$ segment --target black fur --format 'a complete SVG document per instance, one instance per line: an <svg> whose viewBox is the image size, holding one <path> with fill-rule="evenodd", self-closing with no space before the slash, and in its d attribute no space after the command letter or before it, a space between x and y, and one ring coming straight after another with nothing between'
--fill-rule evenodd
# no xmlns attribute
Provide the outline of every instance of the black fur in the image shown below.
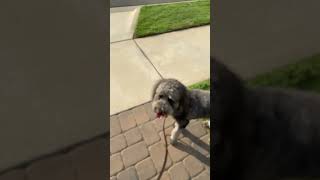
<svg viewBox="0 0 320 180"><path fill-rule="evenodd" d="M241 79L233 73L225 66L215 59L211 59L212 65L212 103L213 116L211 117L212 125L211 131L213 135L213 163L212 167L213 171L212 175L214 180L267 180L278 179L286 177L320 177L320 96L317 94L298 91L272 88L249 88L245 86Z"/></svg>

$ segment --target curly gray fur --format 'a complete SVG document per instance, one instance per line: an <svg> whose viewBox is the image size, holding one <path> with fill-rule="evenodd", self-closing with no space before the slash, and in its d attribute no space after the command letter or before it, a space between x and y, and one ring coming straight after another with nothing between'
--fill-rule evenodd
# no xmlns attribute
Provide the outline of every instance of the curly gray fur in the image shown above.
<svg viewBox="0 0 320 180"><path fill-rule="evenodd" d="M155 84L152 93L152 107L153 111L159 115L170 115L174 117L180 128L185 128L188 124L190 119L204 118L208 118L210 115L210 91L198 90L190 90L180 82L174 79L162 79Z"/></svg>

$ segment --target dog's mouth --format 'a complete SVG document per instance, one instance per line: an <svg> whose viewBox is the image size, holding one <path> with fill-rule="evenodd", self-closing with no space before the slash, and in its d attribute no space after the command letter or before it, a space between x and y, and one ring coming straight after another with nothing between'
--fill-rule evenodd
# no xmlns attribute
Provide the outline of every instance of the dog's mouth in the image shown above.
<svg viewBox="0 0 320 180"><path fill-rule="evenodd" d="M157 112L156 115L157 118L166 117L168 115L166 113L162 112Z"/></svg>

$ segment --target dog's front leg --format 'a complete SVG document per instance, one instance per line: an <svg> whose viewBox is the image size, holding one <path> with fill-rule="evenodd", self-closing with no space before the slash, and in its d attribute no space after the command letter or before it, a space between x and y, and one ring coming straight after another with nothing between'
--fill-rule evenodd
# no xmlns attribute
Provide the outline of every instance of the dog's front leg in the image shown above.
<svg viewBox="0 0 320 180"><path fill-rule="evenodd" d="M179 121L175 122L175 126L171 133L170 142L171 144L175 144L176 143L178 138L181 133L182 129L184 129L189 123L189 121L187 120L183 120L185 121Z"/></svg>
<svg viewBox="0 0 320 180"><path fill-rule="evenodd" d="M171 144L175 144L179 135L180 135L181 131L181 129L178 123L176 121L175 126L171 133L170 142Z"/></svg>

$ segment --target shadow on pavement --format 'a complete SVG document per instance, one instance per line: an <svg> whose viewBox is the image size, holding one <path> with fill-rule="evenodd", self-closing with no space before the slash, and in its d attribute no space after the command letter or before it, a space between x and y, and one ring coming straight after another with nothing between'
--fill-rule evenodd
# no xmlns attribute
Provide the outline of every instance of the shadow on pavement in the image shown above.
<svg viewBox="0 0 320 180"><path fill-rule="evenodd" d="M184 151L193 156L203 163L208 166L210 166L210 159L209 155L208 157L195 148L187 144L180 141L179 141L173 146L176 148L182 151ZM185 128L182 132L184 136L185 137L189 138L192 142L203 149L203 150L208 152L209 154L210 152L210 147L209 145L205 143L197 137L195 136L186 129Z"/></svg>

